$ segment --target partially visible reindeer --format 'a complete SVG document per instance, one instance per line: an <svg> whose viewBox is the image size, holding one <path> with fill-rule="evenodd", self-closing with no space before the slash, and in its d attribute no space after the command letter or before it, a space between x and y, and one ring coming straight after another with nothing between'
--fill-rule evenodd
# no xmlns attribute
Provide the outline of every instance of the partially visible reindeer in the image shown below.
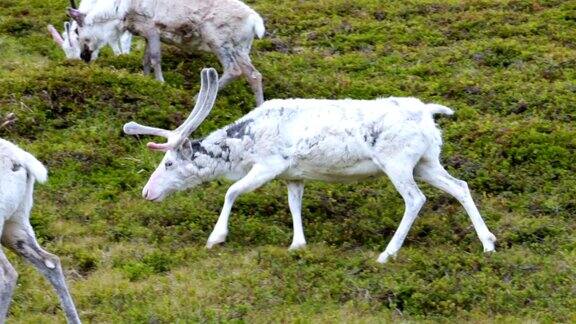
<svg viewBox="0 0 576 324"><path fill-rule="evenodd" d="M73 20L64 23L64 31L60 34L53 25L49 24L47 27L53 39L63 50L67 59L80 59L81 51L78 38L79 31L77 22ZM121 35L119 39L112 40L107 43L112 49L114 55L129 54L131 47L132 34L127 31ZM88 10L96 4L97 0L85 0L80 3L80 7L78 9L74 0L70 0L71 6L73 9ZM99 50L97 50L93 55L95 59L98 56Z"/></svg>
<svg viewBox="0 0 576 324"><path fill-rule="evenodd" d="M119 38L127 30L146 39L146 48L143 60L144 73L149 74L153 68L155 79L164 82L161 66L161 42L177 46L186 51L202 50L215 53L225 70L219 82L220 89L241 75L245 76L255 95L257 107L263 102L262 77L252 64L249 54L254 37L263 37L265 30L264 23L260 15L239 0L102 0L89 10L69 9L69 14L80 26L80 38L81 58L88 62L94 59L94 53L106 43Z"/></svg>
<svg viewBox="0 0 576 324"><path fill-rule="evenodd" d="M214 69L204 69L202 73L202 85L196 104L187 120L174 131L145 126L130 121L124 127L124 133L155 135L168 138L165 144L148 143L149 149L167 152L143 190L144 199L160 201L172 192L189 188L218 177L225 177L237 181L227 190L221 214L207 244L209 248L225 241L228 231L228 221L233 203L240 194L254 190L275 178L285 179L288 184L289 207L293 218L294 234L291 249L306 245L301 218L301 204L305 179L333 182L355 181L386 174L405 201L405 212L398 229L377 261L383 263L397 254L426 199L416 184L414 176L452 195L463 205L470 218L486 252L493 251L496 238L488 229L474 203L466 182L453 178L442 166L439 159L442 141L440 132L433 119L434 114L452 115L453 111L445 106L425 103L415 98L385 98L373 100L331 100L303 99L269 100L234 123L213 132L203 139L194 140L187 138L209 114L217 95L217 75Z"/></svg>
<svg viewBox="0 0 576 324"><path fill-rule="evenodd" d="M2 245L9 248L32 264L53 285L59 297L69 323L81 323L66 284L62 268L58 257L43 250L36 241L35 234L29 219L33 201L33 191L35 182L45 182L47 178L47 170L40 162L31 155L6 140L0 139L0 229ZM18 274L5 256L4 252L0 248L0 323L4 323L17 280ZM2 128L13 121L14 117L11 113L0 124Z"/></svg>

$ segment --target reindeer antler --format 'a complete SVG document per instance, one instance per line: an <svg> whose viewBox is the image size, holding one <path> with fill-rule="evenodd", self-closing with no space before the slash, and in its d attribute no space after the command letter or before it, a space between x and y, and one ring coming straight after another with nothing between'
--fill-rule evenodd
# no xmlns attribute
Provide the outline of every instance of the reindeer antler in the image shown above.
<svg viewBox="0 0 576 324"><path fill-rule="evenodd" d="M1 128L2 128L6 126L15 122L16 121L16 117L14 113L9 113L9 114L5 116L1 122L0 127Z"/></svg>
<svg viewBox="0 0 576 324"><path fill-rule="evenodd" d="M141 125L134 122L130 122L124 125L123 129L126 134L133 135L152 135L165 137L168 141L162 144L151 142L146 145L152 150L165 151L178 147L202 122L208 115L212 108L216 99L218 88L218 75L215 69L211 68L204 68L201 73L201 88L194 108L184 123L176 129L172 131L158 128Z"/></svg>

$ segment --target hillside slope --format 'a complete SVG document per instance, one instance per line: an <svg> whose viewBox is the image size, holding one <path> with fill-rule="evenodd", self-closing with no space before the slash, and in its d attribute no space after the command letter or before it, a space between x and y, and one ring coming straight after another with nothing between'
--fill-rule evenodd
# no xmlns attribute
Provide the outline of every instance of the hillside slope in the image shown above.
<svg viewBox="0 0 576 324"><path fill-rule="evenodd" d="M292 233L285 186L279 180L240 198L234 207L227 244L210 251L203 248L219 212L229 182L215 181L155 204L144 201L139 193L161 156L145 149L146 140L122 135L121 124L133 119L146 124L173 129L190 112L203 66L221 67L211 54L187 55L174 48L164 46L164 85L141 75L142 41L137 41L132 54L115 58L107 48L96 63L68 62L46 33L48 22L60 26L65 19L66 0L3 0L0 6L0 113L15 112L20 120L0 135L25 147L50 168L49 184L38 186L32 222L44 247L61 256L82 320L100 323L231 321L376 322L396 319L425 320L576 321L576 129L576 2L565 1L503 0L320 1L275 0L247 1L266 19L267 35L253 46L253 63L264 75L265 98L374 98L380 96L414 96L454 108L456 115L438 119L445 141L443 161L452 174L467 181L487 224L499 240L496 254L486 256L462 207L453 198L422 184L428 200L396 260L383 266L375 263L400 221L404 204L387 179L347 185L307 183L302 214L309 247L299 252L287 252ZM57 299L48 284L30 267L10 253L20 276L10 313L12 323L65 321ZM213 112L195 135L200 137L235 120L252 109L253 96L245 81L236 81L220 93Z"/></svg>

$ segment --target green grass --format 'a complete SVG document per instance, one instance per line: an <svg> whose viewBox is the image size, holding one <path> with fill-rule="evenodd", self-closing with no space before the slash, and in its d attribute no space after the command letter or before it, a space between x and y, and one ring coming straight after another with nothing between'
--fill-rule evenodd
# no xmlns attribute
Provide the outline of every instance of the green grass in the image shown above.
<svg viewBox="0 0 576 324"><path fill-rule="evenodd" d="M272 322L375 322L399 320L421 321L576 322L576 131L574 125L576 113L576 3L567 1L520 0L500 1L265 0L248 2L266 18L267 37L256 41L251 58L264 76L266 98L374 98L380 96L414 96L455 108L455 117L438 119L445 141L443 161L452 174L467 181L487 224L499 240L496 254L486 256L461 205L443 193L423 185L428 200L396 260L383 266L373 261L388 243L401 218L404 204L387 179L347 185L307 183L303 211L308 247L303 251L287 252L292 233L284 183L276 181L240 198L233 209L228 243L209 252L203 246L217 218L229 182L215 181L155 204L144 201L139 192L161 156L145 150L145 140L121 135L121 124L133 119L160 127L176 127L190 111L199 85L199 71L206 66L220 67L214 56L208 54L188 55L168 46L164 46L164 86L141 74L142 41L128 56L115 57L105 49L97 63L67 62L46 31L48 22L60 27L65 18L66 0L3 0L0 7L0 112L16 112L19 123L0 132L0 136L20 144L46 163L50 171L49 184L38 186L32 220L42 245L61 256L81 318L87 322ZM12 254L8 254L21 276L9 314L11 323L48 323L65 321L56 296L40 275ZM238 80L221 92L211 115L195 135L200 137L233 121L253 108L253 96L246 82Z"/></svg>

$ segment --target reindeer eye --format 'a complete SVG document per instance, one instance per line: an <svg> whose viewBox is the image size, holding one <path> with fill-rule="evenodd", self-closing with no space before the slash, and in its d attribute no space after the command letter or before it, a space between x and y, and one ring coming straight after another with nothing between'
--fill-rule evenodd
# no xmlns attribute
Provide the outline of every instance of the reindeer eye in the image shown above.
<svg viewBox="0 0 576 324"><path fill-rule="evenodd" d="M165 167L168 168L172 166L173 164L173 162L172 161L169 161L165 162Z"/></svg>

